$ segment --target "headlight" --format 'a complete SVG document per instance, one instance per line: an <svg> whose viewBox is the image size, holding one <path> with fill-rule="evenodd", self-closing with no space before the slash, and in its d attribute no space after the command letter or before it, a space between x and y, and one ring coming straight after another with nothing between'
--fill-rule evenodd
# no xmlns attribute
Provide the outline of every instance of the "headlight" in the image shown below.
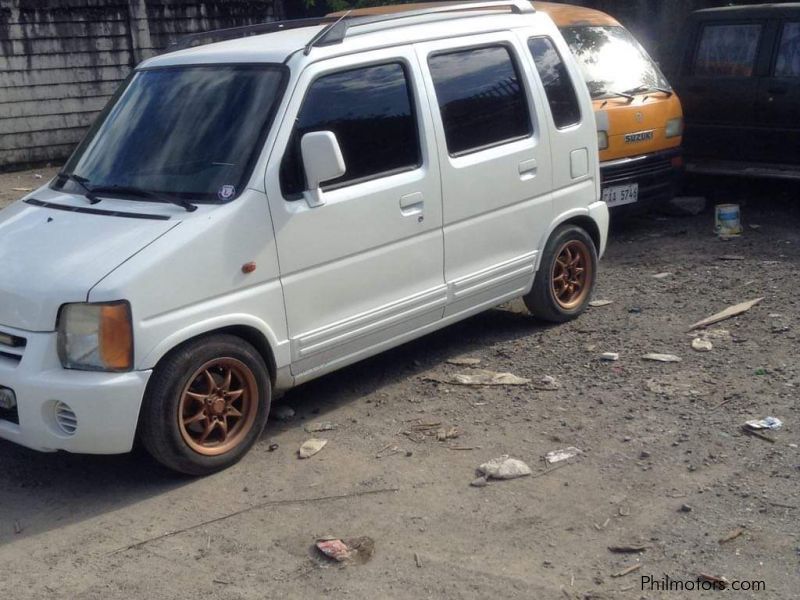
<svg viewBox="0 0 800 600"><path fill-rule="evenodd" d="M115 371L127 371L133 367L133 338L130 305L124 301L100 304L80 303L63 305L59 314L58 327L58 351L62 365L69 369Z"/></svg>
<svg viewBox="0 0 800 600"><path fill-rule="evenodd" d="M668 120L666 126L666 137L671 138L681 136L683 132L683 117L678 117Z"/></svg>
<svg viewBox="0 0 800 600"><path fill-rule="evenodd" d="M607 131L600 130L597 132L598 136L598 142L599 150L603 150L607 149L609 145L608 142L608 135Z"/></svg>

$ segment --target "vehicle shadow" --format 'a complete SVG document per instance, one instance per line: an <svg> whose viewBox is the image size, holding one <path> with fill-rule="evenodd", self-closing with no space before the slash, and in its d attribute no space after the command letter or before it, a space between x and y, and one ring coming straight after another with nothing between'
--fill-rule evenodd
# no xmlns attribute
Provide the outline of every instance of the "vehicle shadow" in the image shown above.
<svg viewBox="0 0 800 600"><path fill-rule="evenodd" d="M484 356L492 347L537 334L553 326L535 319L525 312L520 300L492 309L438 331L294 388L276 402L291 405L302 416L314 415L315 418L343 404L375 392L386 386L427 373L444 364L448 359L471 354ZM269 434L296 426L296 423L271 422Z"/></svg>

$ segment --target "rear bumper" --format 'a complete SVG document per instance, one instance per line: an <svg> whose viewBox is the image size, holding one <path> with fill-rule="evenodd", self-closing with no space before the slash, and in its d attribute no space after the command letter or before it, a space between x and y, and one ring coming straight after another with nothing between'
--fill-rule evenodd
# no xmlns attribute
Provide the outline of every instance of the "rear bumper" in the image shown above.
<svg viewBox="0 0 800 600"><path fill-rule="evenodd" d="M675 148L666 151L601 163L600 168L602 189L615 186L638 184L638 202L632 205L625 205L618 207L611 207L611 211L639 206L667 202L674 197L680 185L683 173L683 162L681 148Z"/></svg>
<svg viewBox="0 0 800 600"><path fill-rule="evenodd" d="M69 452L95 454L114 454L128 452L132 447L145 388L152 371L138 371L127 373L111 373L89 372L62 369L57 356L55 333L14 332L28 340L20 361L0 354L0 386L14 390L17 402L17 411L0 411L0 438L40 451L64 450ZM55 409L58 402L66 404L74 415L75 429L70 433L59 426Z"/></svg>
<svg viewBox="0 0 800 600"><path fill-rule="evenodd" d="M600 235L599 246L597 249L598 258L602 258L605 252L607 246L609 223L610 221L609 210L605 202L598 201L591 204L588 208L590 218L596 223Z"/></svg>

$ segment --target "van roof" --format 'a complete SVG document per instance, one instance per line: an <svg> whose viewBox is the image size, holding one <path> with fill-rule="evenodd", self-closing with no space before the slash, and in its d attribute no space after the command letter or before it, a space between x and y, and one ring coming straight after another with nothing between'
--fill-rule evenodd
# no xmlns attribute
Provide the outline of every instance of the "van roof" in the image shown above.
<svg viewBox="0 0 800 600"><path fill-rule="evenodd" d="M505 30L551 21L545 16L536 14L534 8L522 14L477 6L455 12L433 12L422 15L410 15L406 18L378 22L368 19L354 19L358 17L397 11L385 11L381 13L367 13L354 10L348 15L353 21L344 38L335 40L340 43L314 45L310 58L313 60L396 45L463 35ZM286 63L295 54L303 50L335 20L329 17L309 25L285 22L288 27L261 34L254 33L168 52L144 61L139 69L181 65L203 65L223 63ZM526 2L520 0L498 1L498 4L526 6ZM442 3L427 3L419 8L443 7ZM446 21L446 32L442 27ZM224 30L215 33L225 34Z"/></svg>
<svg viewBox="0 0 800 600"><path fill-rule="evenodd" d="M796 15L800 10L800 2L787 2L785 3L776 3L753 5L730 6L711 8L695 11L693 14L703 19L720 17L721 18L731 18L746 17L750 18L767 17L774 17L786 15Z"/></svg>

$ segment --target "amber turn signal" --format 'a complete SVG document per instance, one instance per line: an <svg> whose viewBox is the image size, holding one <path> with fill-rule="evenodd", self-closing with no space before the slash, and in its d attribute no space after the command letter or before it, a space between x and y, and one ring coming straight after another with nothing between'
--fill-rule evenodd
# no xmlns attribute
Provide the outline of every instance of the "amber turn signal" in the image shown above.
<svg viewBox="0 0 800 600"><path fill-rule="evenodd" d="M102 306L100 314L99 343L100 356L108 369L121 371L131 369L133 365L133 339L130 306L126 303L116 303Z"/></svg>

